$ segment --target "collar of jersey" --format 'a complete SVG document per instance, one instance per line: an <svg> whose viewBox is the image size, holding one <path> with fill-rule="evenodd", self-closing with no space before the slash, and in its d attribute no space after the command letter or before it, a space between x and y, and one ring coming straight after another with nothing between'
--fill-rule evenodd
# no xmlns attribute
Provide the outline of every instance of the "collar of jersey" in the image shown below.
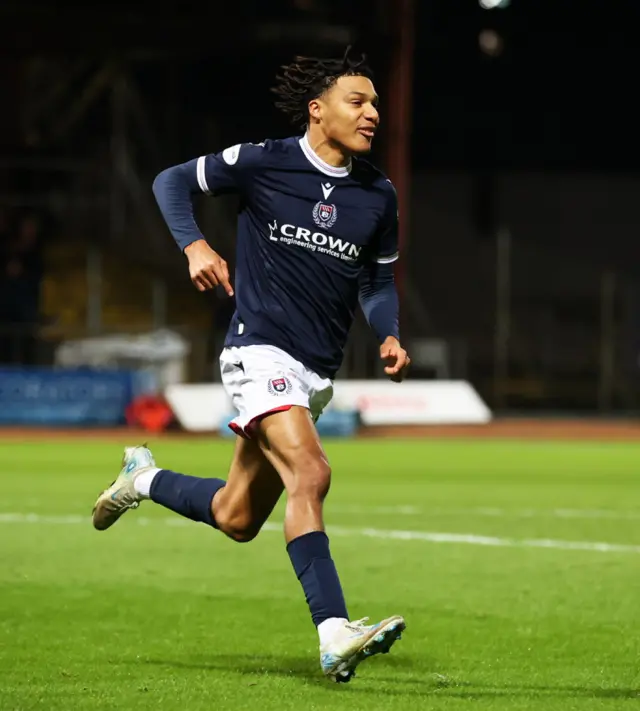
<svg viewBox="0 0 640 711"><path fill-rule="evenodd" d="M332 166L321 159L310 146L306 133L299 141L300 146L305 156L314 167L321 172L331 177L347 177L351 171L352 164L351 159L347 166L341 167Z"/></svg>

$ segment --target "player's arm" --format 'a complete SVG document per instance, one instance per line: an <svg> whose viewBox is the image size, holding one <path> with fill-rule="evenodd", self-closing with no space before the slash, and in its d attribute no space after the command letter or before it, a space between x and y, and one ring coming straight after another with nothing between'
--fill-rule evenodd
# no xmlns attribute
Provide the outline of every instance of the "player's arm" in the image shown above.
<svg viewBox="0 0 640 711"><path fill-rule="evenodd" d="M226 149L219 154L206 155L166 169L157 175L153 183L153 192L163 217L177 245L188 258L191 280L199 290L204 291L221 284L229 296L233 296L233 290L229 282L229 274L226 262L209 246L197 224L194 214L193 205L194 196L203 194L212 195L243 191L247 183L247 179L257 162L255 153L260 147L239 145Z"/></svg>
<svg viewBox="0 0 640 711"><path fill-rule="evenodd" d="M393 266L398 257L398 221L397 200L394 189L389 195L387 207L375 245L375 253L371 262L364 267L361 275L359 289L359 301L366 319L381 344L380 349L381 358L386 362L385 373L395 381L402 380L410 363L410 359L400 343L399 326L399 301L394 276Z"/></svg>

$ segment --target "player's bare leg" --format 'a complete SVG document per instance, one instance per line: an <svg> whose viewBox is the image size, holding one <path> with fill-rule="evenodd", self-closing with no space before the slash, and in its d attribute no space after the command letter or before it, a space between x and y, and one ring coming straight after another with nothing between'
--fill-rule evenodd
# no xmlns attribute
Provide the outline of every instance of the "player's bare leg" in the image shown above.
<svg viewBox="0 0 640 711"><path fill-rule="evenodd" d="M330 488L331 470L309 411L304 407L293 406L289 410L272 414L260 421L256 429L256 436L264 454L281 476L287 493L287 502L284 526L288 552L297 576L303 587L313 620L319 631L321 664L325 675L336 681L348 681L361 661L375 654L388 652L405 627L405 620L397 614L373 625L366 625L367 618L350 623L339 578L329 550L329 540L324 530L323 504Z"/></svg>
<svg viewBox="0 0 640 711"><path fill-rule="evenodd" d="M278 472L284 484L287 494L287 499L284 528L286 543L312 531L324 531L323 512L323 504L330 488L331 474L330 466L309 412L306 408L293 406L289 410L271 415L263 419L257 427L257 436L264 455Z"/></svg>
<svg viewBox="0 0 640 711"><path fill-rule="evenodd" d="M137 507L144 499L150 499L192 520L202 522L219 529L229 537L239 542L251 541L257 535L278 501L284 489L282 480L255 442L238 437L227 480L189 476L158 468L149 450L145 447L129 447L125 449L122 471L114 483L99 496L94 507L93 518L94 526L100 531L112 526L126 510Z"/></svg>
<svg viewBox="0 0 640 711"><path fill-rule="evenodd" d="M271 463L267 460L256 442L238 436L235 450L226 485L217 491L212 501L212 512L218 528L229 537L239 542L247 542L255 538L273 510L284 490L283 482Z"/></svg>

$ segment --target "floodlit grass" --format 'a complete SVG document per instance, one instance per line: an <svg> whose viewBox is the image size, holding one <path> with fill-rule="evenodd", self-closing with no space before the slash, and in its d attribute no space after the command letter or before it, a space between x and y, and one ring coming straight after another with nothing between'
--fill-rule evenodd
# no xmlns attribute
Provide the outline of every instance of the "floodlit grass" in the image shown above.
<svg viewBox="0 0 640 711"><path fill-rule="evenodd" d="M353 618L404 614L409 628L390 654L365 662L350 685L329 684L320 674L317 637L278 529L284 510L281 502L267 529L251 544L238 545L203 525L191 523L149 502L127 515L112 529L98 534L88 521L94 498L118 473L120 445L72 440L40 443L1 443L0 546L0 710L5 711L182 710L339 710L480 709L557 711L636 708L640 699L640 446L630 444L398 441L327 442L335 476L326 509L331 544ZM229 441L162 441L152 446L159 465L201 476L224 476L232 452Z"/></svg>

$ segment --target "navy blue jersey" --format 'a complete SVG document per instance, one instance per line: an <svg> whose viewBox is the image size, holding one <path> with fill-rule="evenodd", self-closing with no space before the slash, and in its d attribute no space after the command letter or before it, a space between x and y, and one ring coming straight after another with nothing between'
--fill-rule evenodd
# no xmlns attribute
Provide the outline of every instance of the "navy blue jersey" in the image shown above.
<svg viewBox="0 0 640 711"><path fill-rule="evenodd" d="M237 234L236 270L234 284L236 307L224 345L237 346L267 344L279 347L322 376L333 378L341 365L345 343L360 299L368 304L365 313L369 319L384 292L384 319L378 316L375 330L380 340L397 333L397 294L388 292L392 264L398 257L398 210L395 190L390 181L367 161L354 158L347 167L332 167L317 156L305 138L295 137L256 144L240 144L182 165L183 169L194 171L200 191L213 196L233 192L240 197ZM176 218L168 208L162 210L179 246L201 237L194 230L182 235ZM163 189L154 187L161 209L164 201ZM384 277L377 288L376 275Z"/></svg>

